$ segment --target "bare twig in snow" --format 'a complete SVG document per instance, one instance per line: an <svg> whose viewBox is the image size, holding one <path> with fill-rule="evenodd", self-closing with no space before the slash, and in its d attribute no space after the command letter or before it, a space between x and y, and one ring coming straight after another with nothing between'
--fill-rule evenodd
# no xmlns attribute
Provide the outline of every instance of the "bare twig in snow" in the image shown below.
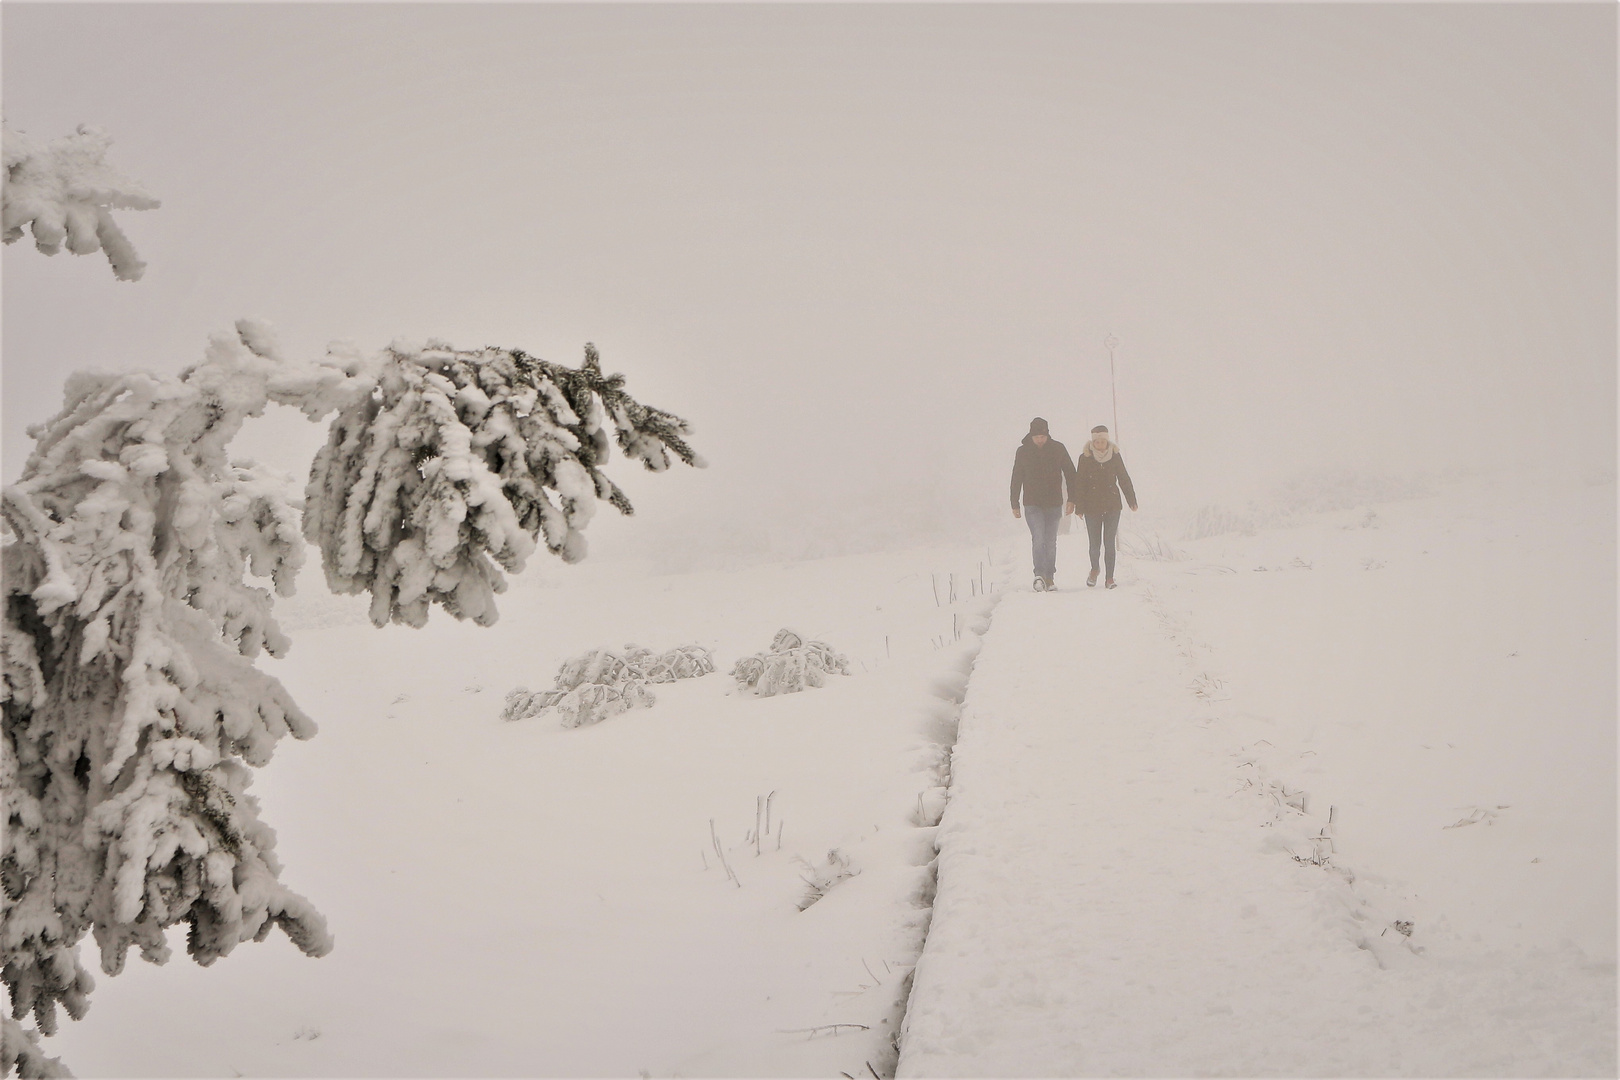
<svg viewBox="0 0 1620 1080"><path fill-rule="evenodd" d="M853 1023L833 1023L835 1024L824 1025L803 1029L777 1029L777 1033L805 1033L814 1038L818 1033L829 1032L836 1034L839 1028L849 1028L864 1031L870 1030L868 1025Z"/></svg>

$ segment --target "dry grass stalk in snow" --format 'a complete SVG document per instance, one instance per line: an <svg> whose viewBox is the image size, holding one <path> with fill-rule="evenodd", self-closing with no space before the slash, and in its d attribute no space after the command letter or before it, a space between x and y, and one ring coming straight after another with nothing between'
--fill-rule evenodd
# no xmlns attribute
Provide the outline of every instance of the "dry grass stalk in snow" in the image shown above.
<svg viewBox="0 0 1620 1080"><path fill-rule="evenodd" d="M852 867L849 856L837 848L828 851L824 865L813 865L801 858L797 859L805 868L808 874L800 876L807 886L806 894L797 906L802 913L820 900L837 884L860 873L859 869Z"/></svg>

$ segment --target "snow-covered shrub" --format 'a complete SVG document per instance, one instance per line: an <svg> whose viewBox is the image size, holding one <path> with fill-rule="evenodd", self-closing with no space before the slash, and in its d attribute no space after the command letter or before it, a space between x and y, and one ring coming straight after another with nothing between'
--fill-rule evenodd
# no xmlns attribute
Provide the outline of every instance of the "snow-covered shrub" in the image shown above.
<svg viewBox="0 0 1620 1080"><path fill-rule="evenodd" d="M565 661L556 677L556 689L535 694L520 687L507 695L503 719L518 720L539 716L554 708L562 727L571 728L591 725L635 707L651 707L656 701L640 673L621 655L605 648L599 648Z"/></svg>
<svg viewBox="0 0 1620 1080"><path fill-rule="evenodd" d="M739 659L731 671L740 688L762 697L797 692L808 687L822 687L828 674L848 674L848 659L825 642L804 639L793 631L784 628L777 633L768 651Z"/></svg>
<svg viewBox="0 0 1620 1080"><path fill-rule="evenodd" d="M716 670L709 650L697 645L682 645L661 654L629 644L623 654L601 647L564 661L556 677L554 690L534 693L521 686L508 693L501 718L508 720L529 719L555 708L562 726L570 728L592 724L632 708L652 706L657 700L647 685L703 676Z"/></svg>
<svg viewBox="0 0 1620 1080"><path fill-rule="evenodd" d="M539 715L556 704L567 692L558 690L532 692L526 687L517 687L507 693L501 717L505 721L514 721L531 718Z"/></svg>
<svg viewBox="0 0 1620 1080"><path fill-rule="evenodd" d="M701 646L691 644L677 647L663 653L656 653L648 649L639 649L632 646L627 649L626 661L647 683L663 683L706 675L715 671L716 667L709 650Z"/></svg>
<svg viewBox="0 0 1620 1080"><path fill-rule="evenodd" d="M716 670L709 649L693 644L678 646L661 654L632 644L621 654L605 648L596 649L564 662L555 680L558 690L569 690L588 683L621 686L631 682L666 683L679 679L700 677Z"/></svg>
<svg viewBox="0 0 1620 1080"><path fill-rule="evenodd" d="M505 585L489 558L518 570L541 530L558 555L582 557L586 500L602 496L629 514L630 503L597 469L608 453L603 423L611 419L622 447L652 470L668 467L664 447L695 464L681 420L628 399L619 376L602 376L592 348L579 372L500 350L460 353L438 346L296 364L280 356L267 325L245 321L211 340L203 361L173 378L134 373L70 375L61 413L30 431L38 442L18 482L3 491L4 667L0 687L0 787L7 839L0 857L0 969L17 1021L32 1013L42 1034L54 1033L57 1007L82 1018L94 980L79 965L77 943L93 929L105 973L118 974L132 945L151 963L167 960L166 928L188 923L187 952L205 965L278 926L308 955L323 955L333 942L319 911L280 883L274 836L246 789L281 737L310 738L317 730L276 679L254 666L261 650L280 657L290 645L272 615L273 592L244 578L268 578L276 595L291 595L309 537L320 541L329 581L344 591L373 591L372 620L421 623L434 600L458 617L494 621L490 594ZM302 525L283 476L226 454L233 435L271 402L295 405L313 419L337 411L332 437L312 468Z"/></svg>
<svg viewBox="0 0 1620 1080"><path fill-rule="evenodd" d="M606 648L598 648L564 661L555 679L557 690L568 691L587 684L618 685L641 677L625 656Z"/></svg>
<svg viewBox="0 0 1620 1080"><path fill-rule="evenodd" d="M573 728L591 725L634 708L647 708L655 704L656 698L640 679L633 679L617 685L601 684L586 684L567 691L554 705L562 728Z"/></svg>
<svg viewBox="0 0 1620 1080"><path fill-rule="evenodd" d="M37 250L54 256L65 243L70 252L81 255L103 250L118 280L140 279L146 266L110 214L111 209L152 209L161 205L136 182L123 176L104 161L111 137L95 128L80 124L75 134L45 144L7 126L3 130L4 183L0 206L0 230L7 245L23 237L25 226L31 229Z"/></svg>

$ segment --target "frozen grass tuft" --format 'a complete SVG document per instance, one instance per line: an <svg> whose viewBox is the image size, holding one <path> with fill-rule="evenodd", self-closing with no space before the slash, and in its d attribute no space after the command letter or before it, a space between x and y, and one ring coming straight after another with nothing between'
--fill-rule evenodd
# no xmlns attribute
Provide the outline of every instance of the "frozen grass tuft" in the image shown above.
<svg viewBox="0 0 1620 1080"><path fill-rule="evenodd" d="M798 905L798 910L803 912L823 898L837 884L858 874L859 870L852 867L849 857L837 848L828 851L824 864L818 866L796 857L807 872L801 876L807 887L807 892Z"/></svg>

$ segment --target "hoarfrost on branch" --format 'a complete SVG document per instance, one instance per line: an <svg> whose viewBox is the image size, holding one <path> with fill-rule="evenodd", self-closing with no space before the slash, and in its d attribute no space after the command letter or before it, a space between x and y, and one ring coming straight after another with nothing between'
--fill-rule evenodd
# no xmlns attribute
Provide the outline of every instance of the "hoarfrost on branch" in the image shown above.
<svg viewBox="0 0 1620 1080"><path fill-rule="evenodd" d="M65 245L71 253L83 255L103 250L118 280L132 281L140 279L146 266L111 215L113 209L151 210L161 205L135 181L126 178L104 160L112 139L98 128L81 124L73 135L45 143L5 126L3 134L4 184L0 207L0 230L7 245L23 237L25 226L32 232L37 250L51 256Z"/></svg>

